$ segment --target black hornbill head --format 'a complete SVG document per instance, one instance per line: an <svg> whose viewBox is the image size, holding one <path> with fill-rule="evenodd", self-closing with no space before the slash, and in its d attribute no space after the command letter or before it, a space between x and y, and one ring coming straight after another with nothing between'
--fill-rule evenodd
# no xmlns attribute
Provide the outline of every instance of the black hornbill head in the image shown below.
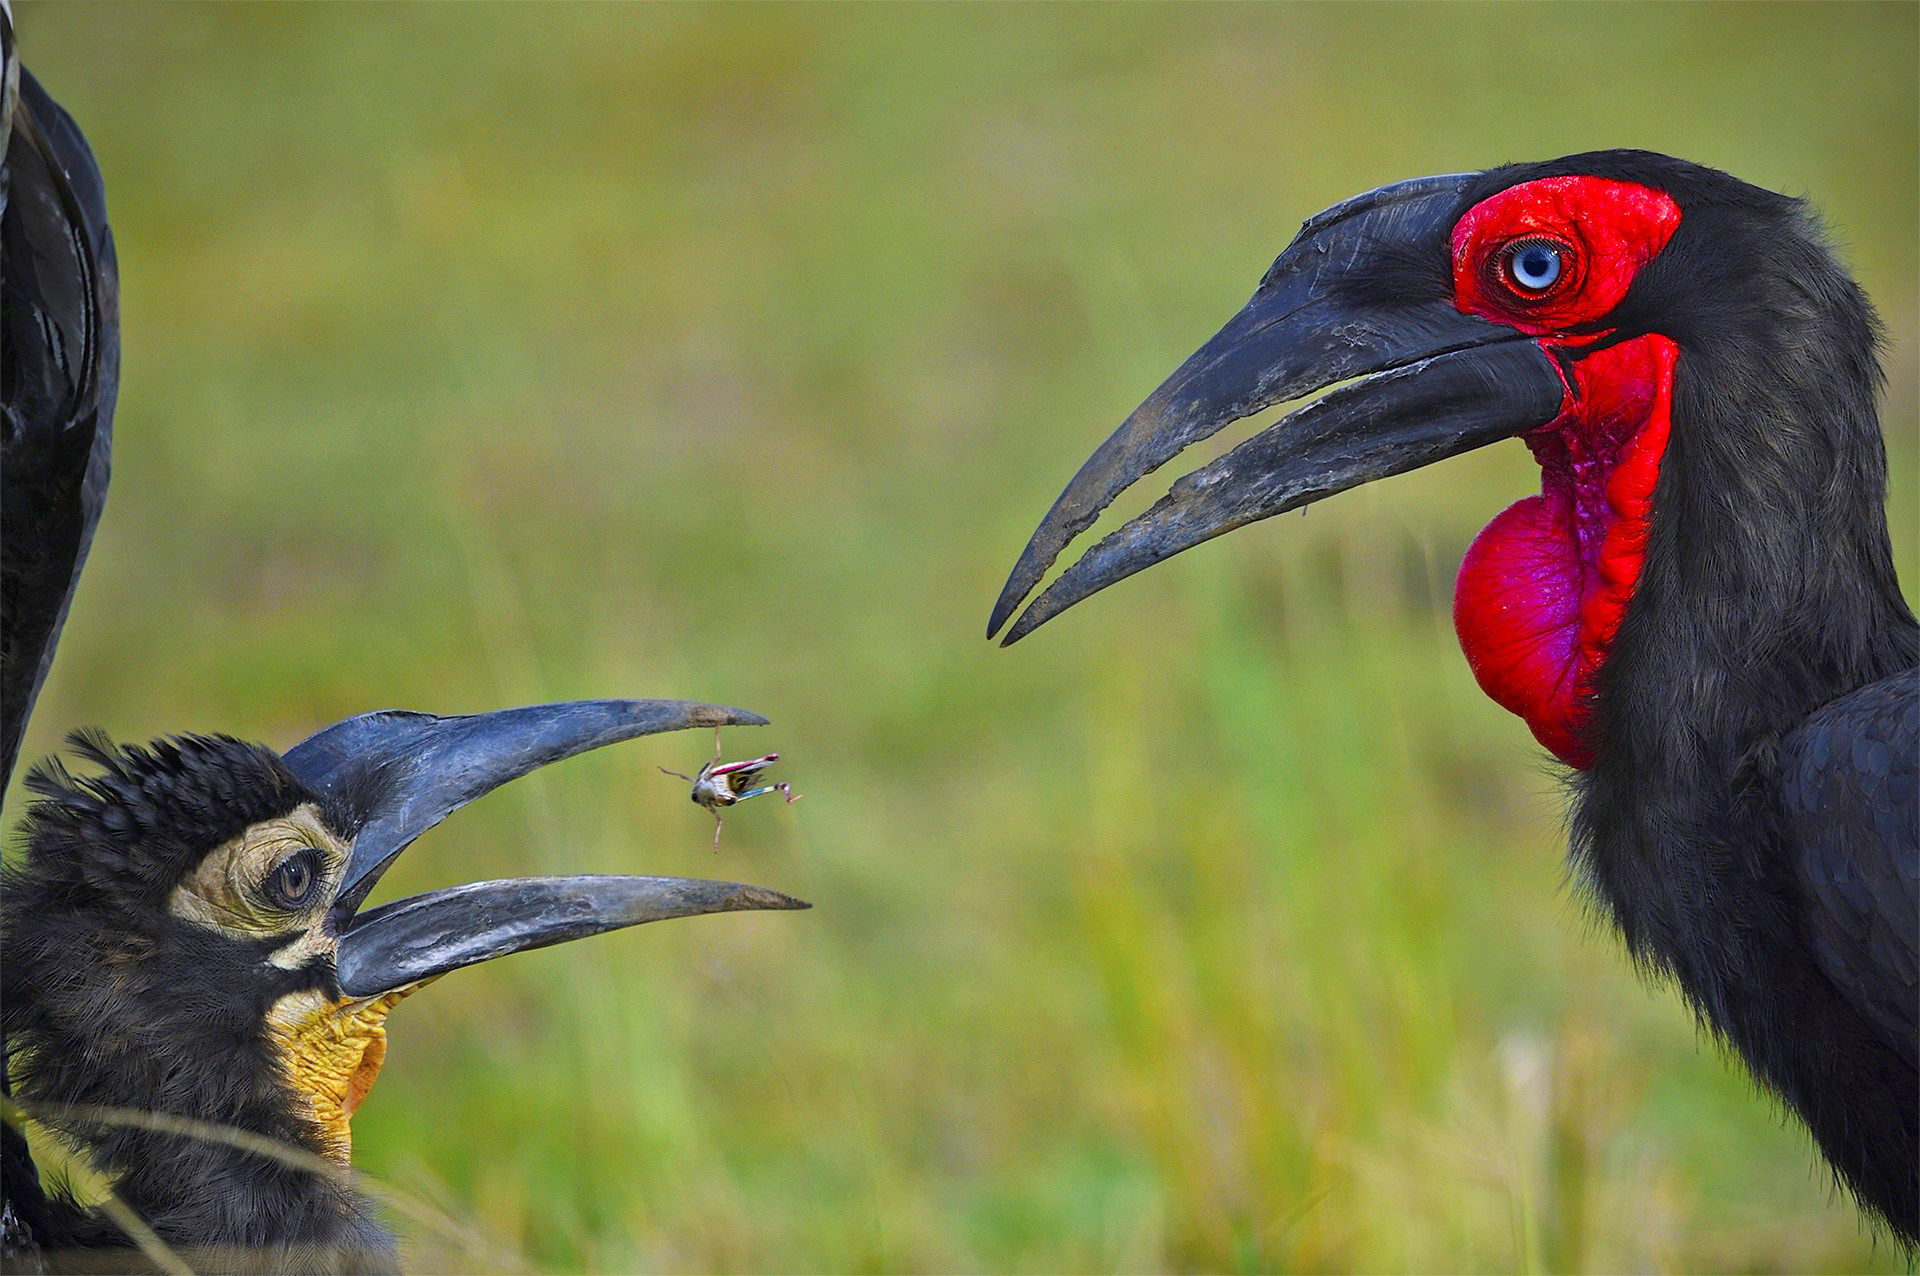
<svg viewBox="0 0 1920 1276"><path fill-rule="evenodd" d="M1119 493L1190 445L1259 410L1345 382L1173 485L1169 494L1074 562L1010 627L1008 644L1095 592L1210 538L1354 487L1519 435L1542 464L1543 492L1502 512L1468 550L1455 595L1455 623L1476 678L1562 760L1584 767L1595 757L1590 695L1643 571L1657 486L1663 515L1689 505L1685 545L1695 592L1749 588L1725 563L1744 555L1760 587L1820 558L1819 537L1854 537L1884 564L1885 521L1874 494L1843 510L1821 492L1870 493L1885 461L1871 398L1878 381L1871 312L1855 284L1833 263L1805 206L1704 167L1645 152L1615 151L1389 185L1309 218L1243 310L1174 373L1091 456L1053 505L1006 582L988 629L998 633L1061 552Z"/></svg>
<svg viewBox="0 0 1920 1276"><path fill-rule="evenodd" d="M742 710L678 701L600 701L529 707L459 718L390 711L349 718L282 754L223 736L179 736L124 749L85 734L75 744L94 771L77 777L55 762L34 770L24 857L5 877L4 1025L26 1108L90 1148L129 1204L172 1243L283 1246L291 1241L338 1242L348 1204L269 1158L223 1180L232 1151L188 1138L160 1141L140 1118L158 1112L267 1137L345 1166L351 1118L385 1057L384 1020L396 1002L445 972L507 954L662 919L736 910L805 908L804 902L754 886L656 877L551 877L472 883L362 910L374 883L411 842L469 801L540 766L617 741L666 730L765 722ZM100 1109L132 1110L132 1124L117 1124Z"/></svg>

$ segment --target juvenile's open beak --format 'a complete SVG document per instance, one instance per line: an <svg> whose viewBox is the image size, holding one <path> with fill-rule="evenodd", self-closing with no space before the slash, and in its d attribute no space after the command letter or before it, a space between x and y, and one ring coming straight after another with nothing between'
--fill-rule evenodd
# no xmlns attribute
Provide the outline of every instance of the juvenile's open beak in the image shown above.
<svg viewBox="0 0 1920 1276"><path fill-rule="evenodd" d="M534 878L475 883L418 896L360 913L356 910L384 871L414 840L468 802L532 770L594 748L647 734L690 728L764 724L766 719L742 710L681 701L586 701L520 708L458 718L389 710L348 719L301 742L283 758L308 788L346 810L356 829L332 910L341 990L350 998L370 998L479 961L652 921L726 911L807 908L808 903L777 892L739 884L668 878L599 876Z"/></svg>
<svg viewBox="0 0 1920 1276"><path fill-rule="evenodd" d="M1406 181L1361 195L1310 218L1244 308L1155 391L1087 461L1053 505L1016 564L994 608L987 635L998 633L1057 557L1121 492L1183 450L1236 420L1349 378L1364 378L1298 410L1172 486L1168 495L1104 540L1059 577L1005 634L1007 645L1096 591L1213 537L1375 479L1404 472L1545 424L1559 412L1567 390L1556 365L1538 343L1513 329L1462 313L1453 306L1449 242L1471 174Z"/></svg>

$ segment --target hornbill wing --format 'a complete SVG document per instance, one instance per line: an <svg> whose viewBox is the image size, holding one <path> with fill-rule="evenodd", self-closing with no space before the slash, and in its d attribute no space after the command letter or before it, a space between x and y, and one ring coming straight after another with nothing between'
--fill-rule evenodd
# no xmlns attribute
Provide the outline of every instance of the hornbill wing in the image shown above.
<svg viewBox="0 0 1920 1276"><path fill-rule="evenodd" d="M1920 761L1920 668L1873 683L1821 708L1785 738L1781 760L1782 800L1809 912L1811 936L1820 964L1833 983L1879 1030L1892 1049L1913 1065L1920 1054Z"/></svg>
<svg viewBox="0 0 1920 1276"><path fill-rule="evenodd" d="M0 18L8 83L0 189L0 566L0 788L10 777L32 707L48 668L103 505L108 481L111 419L117 391L119 355L117 267L98 168L78 127L17 61L11 24Z"/></svg>
<svg viewBox="0 0 1920 1276"><path fill-rule="evenodd" d="M0 6L0 63L5 69L0 98L0 379L0 792L10 777L33 704L46 675L103 503L108 480L111 418L117 392L119 355L117 267L98 168L79 128L19 63L10 11ZM0 1123L0 1259L37 1247L48 1235L48 1204L21 1130ZM0 1093L8 1093L4 1047L0 1041Z"/></svg>

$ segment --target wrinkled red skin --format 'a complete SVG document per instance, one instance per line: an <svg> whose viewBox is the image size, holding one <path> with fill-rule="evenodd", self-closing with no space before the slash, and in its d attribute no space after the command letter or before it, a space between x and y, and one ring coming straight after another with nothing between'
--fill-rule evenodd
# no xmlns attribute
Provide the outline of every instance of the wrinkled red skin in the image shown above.
<svg viewBox="0 0 1920 1276"><path fill-rule="evenodd" d="M1594 757L1584 733L1591 685L1629 603L1644 555L1654 486L1670 429L1670 392L1677 347L1665 337L1650 334L1599 352L1574 366L1580 398L1554 422L1525 438L1542 470L1542 494L1519 501L1494 519L1476 538L1463 561L1455 592L1455 628L1476 679L1493 700L1524 718L1540 743L1570 765L1584 768Z"/></svg>
<svg viewBox="0 0 1920 1276"><path fill-rule="evenodd" d="M1512 505L1483 529L1465 556L1455 588L1456 634L1477 680L1490 697L1524 719L1539 742L1572 767L1586 767L1595 755L1586 730L1594 680L1632 596L1644 555L1655 485L1671 426L1671 394L1678 347L1663 335L1649 334L1583 356L1570 364L1571 381L1559 416L1525 437L1542 470L1542 493ZM1563 177L1521 184L1479 203L1460 220L1452 238L1458 309L1536 336L1551 353L1604 341L1606 333L1571 334L1567 330L1601 320L1621 301L1638 270L1665 246L1681 216L1672 199L1647 187L1589 177ZM1562 278L1542 296L1530 297L1507 278L1501 255L1509 244L1530 239L1550 239L1562 248Z"/></svg>

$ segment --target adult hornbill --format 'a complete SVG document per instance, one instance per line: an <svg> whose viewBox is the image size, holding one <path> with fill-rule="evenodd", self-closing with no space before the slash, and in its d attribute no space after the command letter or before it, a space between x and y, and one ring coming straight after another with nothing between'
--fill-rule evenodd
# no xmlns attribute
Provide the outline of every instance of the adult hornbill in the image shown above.
<svg viewBox="0 0 1920 1276"><path fill-rule="evenodd" d="M784 894L738 884L649 877L561 877L479 882L363 910L366 896L406 846L460 807L527 771L617 741L671 729L765 722L742 710L678 701L592 701L454 717L387 711L346 719L282 753L224 736L184 735L124 749L93 733L74 737L91 773L76 776L54 761L32 771L23 853L6 871L0 897L0 1034L11 1085L0 1133L0 1268L115 1268L184 1254L198 1270L376 1270L395 1266L393 1246L351 1184L349 1120L385 1061L384 1018L400 999L446 972L495 957L655 920L724 911L807 907ZM11 26L0 8L6 67L0 255L0 383L5 429L0 533L0 715L6 782L104 499L118 348L114 259L98 171L78 128L15 61ZM107 1177L112 1199L93 1209L39 1178L18 1122L23 1113L55 1131Z"/></svg>
<svg viewBox="0 0 1920 1276"><path fill-rule="evenodd" d="M1806 1123L1843 1182L1910 1247L1920 1236L1919 847L1920 629L1897 587L1884 509L1886 457L1877 414L1877 320L1860 289L1834 259L1808 206L1701 166L1646 152L1611 151L1387 185L1309 218L1243 310L1165 381L1087 461L1041 523L999 597L988 635L1003 626L1060 552L1123 490L1194 442L1264 408L1355 377L1201 468L1067 569L1010 628L1008 643L1098 590L1230 529L1508 437L1522 437L1541 467L1543 490L1500 513L1466 550L1455 591L1455 628L1476 679L1572 771L1572 861L1640 965L1675 981L1698 1013Z"/></svg>

